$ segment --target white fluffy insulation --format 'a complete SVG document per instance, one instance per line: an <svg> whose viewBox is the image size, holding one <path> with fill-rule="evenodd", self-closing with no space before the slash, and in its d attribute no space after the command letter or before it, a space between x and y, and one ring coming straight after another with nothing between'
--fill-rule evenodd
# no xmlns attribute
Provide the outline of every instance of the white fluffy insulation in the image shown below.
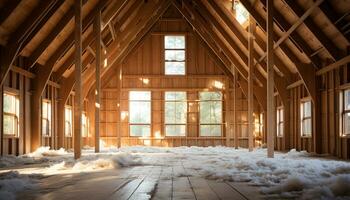
<svg viewBox="0 0 350 200"><path fill-rule="evenodd" d="M261 191L268 199L272 198L281 199L289 198L296 199L350 199L350 162L319 157L303 152L292 150L287 153L276 153L273 159L266 158L266 149L258 149L249 153L247 149L237 149L222 147L182 147L172 148L138 147L106 148L100 154L95 154L91 148L83 150L83 157L75 162L72 152L68 152L63 149L57 150L51 150L47 147L42 147L33 153L17 157L1 157L0 162L0 192L0 199L9 199L14 198L17 192L34 187L37 176L54 175L64 173L77 173L108 169L117 169L123 167L130 167L138 165L159 165L159 163L170 163L181 162L185 168L195 170L200 176L210 179L222 181L248 182L259 187ZM40 165L30 174L23 174L16 172L19 167L28 164Z"/></svg>

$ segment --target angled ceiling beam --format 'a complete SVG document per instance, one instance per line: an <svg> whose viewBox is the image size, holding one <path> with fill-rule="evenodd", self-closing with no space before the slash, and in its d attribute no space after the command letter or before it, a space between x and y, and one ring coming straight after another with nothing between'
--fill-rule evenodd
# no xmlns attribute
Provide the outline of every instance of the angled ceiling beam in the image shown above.
<svg viewBox="0 0 350 200"><path fill-rule="evenodd" d="M337 13L332 7L331 3L329 1L325 1L324 3L320 5L320 8L322 11L328 18L348 42L349 44L350 42L350 34L344 34L343 28L346 24L346 20L342 20L342 16Z"/></svg>
<svg viewBox="0 0 350 200"><path fill-rule="evenodd" d="M170 1L164 0L160 0L156 5L152 0L152 3L150 1L146 2L151 4L145 4L152 7L152 9L148 9L145 6L139 14L140 15L133 20L136 22L131 22L130 30L123 30L122 34L127 34L127 37L125 38L121 35L120 38L124 38L122 42L114 41L111 45L107 47L107 54L108 66L101 69L101 79L104 80L104 76L112 72L114 66L122 61L122 58L132 49L136 46L138 42L154 25L170 5ZM87 95L93 85L95 80L94 78L90 78L84 85L85 96ZM94 70L95 69L91 68L89 77L94 74ZM137 26L134 25L137 24Z"/></svg>
<svg viewBox="0 0 350 200"><path fill-rule="evenodd" d="M23 44L26 39L33 30L40 22L43 18L50 10L56 1L46 1L40 5L31 12L32 16L28 18L20 25L18 27L15 32L11 34L11 38L8 41L6 47L3 48L1 53L0 75L0 86L2 86L7 75L15 59L21 50L23 48L24 48Z"/></svg>
<svg viewBox="0 0 350 200"><path fill-rule="evenodd" d="M111 33L113 41L114 40L116 40L116 33L112 24L110 22L108 25L110 33Z"/></svg>
<svg viewBox="0 0 350 200"><path fill-rule="evenodd" d="M285 43L280 44L280 46L282 50L294 64L297 70L299 75L302 79L306 88L309 92L313 99L314 100L316 99L314 87L309 84L309 83L313 82L314 77L308 76L306 74L302 74L306 71L304 70L298 70L301 69L310 67L313 68L313 66L306 64L301 62L297 56L293 53ZM248 0L241 0L240 2L242 3L247 10L254 18L265 33L266 33L266 22L262 16L255 10ZM275 43L277 38L273 38ZM313 70L311 69L306 69L309 70Z"/></svg>
<svg viewBox="0 0 350 200"><path fill-rule="evenodd" d="M274 46L274 50L276 50L280 45L282 43L301 25L306 18L312 14L312 12L325 0L317 0L303 15L299 18L298 19L288 30L284 32L280 38L275 42ZM260 58L258 61L260 62L266 59L267 55L266 51ZM276 16L275 18L277 18Z"/></svg>
<svg viewBox="0 0 350 200"><path fill-rule="evenodd" d="M176 0L172 1L174 5L184 17L186 20L195 30L206 42L213 49L219 49L215 51L219 52L222 51L229 59L232 63L237 69L238 72L246 79L247 79L248 73L247 74L247 69L243 67L237 59L230 51L224 43L218 37L218 36L211 31L212 34L210 34L206 31L209 31L206 26L202 26L198 21L202 19L198 15L194 16L194 13L191 14L185 11L188 9L186 9L176 1L174 1Z"/></svg>
<svg viewBox="0 0 350 200"><path fill-rule="evenodd" d="M21 1L22 0L7 0L4 7L0 10L0 25L6 20L15 9Z"/></svg>
<svg viewBox="0 0 350 200"><path fill-rule="evenodd" d="M232 13L228 13L226 9L227 8L220 8L218 4L213 0L209 0L208 2L209 4L212 8L230 29L244 46L247 50L248 46L248 41L246 37L241 33L246 31L233 16L227 15ZM278 70L282 72L285 77L287 77L287 79L291 80L291 73L286 65L281 61L279 57L275 57L275 66ZM266 46L264 42L265 47L261 46L263 45L257 42L259 41L256 41L259 48L264 49L266 50ZM255 49L254 53L256 56L259 55L257 51ZM235 23L239 24L238 27L233 24ZM257 58L254 59L258 60ZM238 29L240 28L241 30Z"/></svg>
<svg viewBox="0 0 350 200"><path fill-rule="evenodd" d="M307 18L304 22L304 23L307 27L330 54L335 61L339 60L344 54L320 29L313 21L311 18ZM302 8L298 5L298 3L292 0L284 0L287 4L299 18L300 17L302 16L304 12Z"/></svg>
<svg viewBox="0 0 350 200"><path fill-rule="evenodd" d="M74 13L74 9L72 6L64 15L61 19L50 32L47 37L45 37L41 43L35 48L29 57L29 63L27 67L28 68L32 68L42 54L53 41L64 28L68 23L69 21L73 19ZM84 4L88 1L86 0L84 0L83 3Z"/></svg>
<svg viewBox="0 0 350 200"><path fill-rule="evenodd" d="M49 59L45 64L45 66L41 67L39 67L37 74L40 74L39 78L36 79L38 80L33 80L33 88L35 88L35 92L34 92L33 96L40 97L45 87L47 82L52 74L53 68L59 58L62 56L73 46L74 42L74 32L72 32L64 42L59 46L55 52ZM104 7L107 1L100 1L96 6L88 15L83 21L82 24L82 31L85 31L90 25L96 12Z"/></svg>
<svg viewBox="0 0 350 200"><path fill-rule="evenodd" d="M131 1L129 0L119 0L115 1L115 0L110 2L112 3L107 7L105 12L103 13L102 22L102 30L113 20L115 16L117 16L127 3Z"/></svg>
<svg viewBox="0 0 350 200"><path fill-rule="evenodd" d="M221 48L225 53L225 44L222 43L221 39L216 37L215 33L213 33L209 34L202 30L202 28L207 27L203 25L205 24L198 24L200 23L196 22L200 20L200 16L199 16L194 13L191 13L194 15L188 14L176 1L172 1L175 6L185 18L188 22L195 30L198 34L200 38L204 40L208 45L209 47L215 51L214 49L218 47L214 44L219 43L220 48L219 49L219 52ZM257 93L253 95L255 95L262 109L266 110L266 103L263 91L266 91L266 86L264 79L260 73L256 73L256 74L255 78L260 82L263 84L262 88L258 86L254 85L254 90L257 91L262 91ZM232 56L228 57L230 58L231 62L235 63L239 66L238 67L234 64L235 67L242 70L242 73L240 73L241 77L246 80L240 82L240 87L244 90L246 84L247 87L245 88L249 88L246 82L248 76L248 72L236 61L232 61L232 59L236 59ZM217 53L216 54L220 59L220 53ZM210 41L211 36L215 37ZM193 20L191 16L195 16ZM205 28L205 31L209 29ZM226 68L228 67L230 66L226 66ZM186 5L183 6L186 7Z"/></svg>
<svg viewBox="0 0 350 200"><path fill-rule="evenodd" d="M293 31L289 36L289 38L297 44L300 48L308 57L311 61L316 67L320 67L321 65L320 59L316 56L315 52L307 43L298 33ZM284 17L282 14L277 11L274 14L274 19L280 26L283 30L284 32L290 29L292 26ZM266 0L261 0L262 4L266 7ZM277 8L274 9L278 10Z"/></svg>

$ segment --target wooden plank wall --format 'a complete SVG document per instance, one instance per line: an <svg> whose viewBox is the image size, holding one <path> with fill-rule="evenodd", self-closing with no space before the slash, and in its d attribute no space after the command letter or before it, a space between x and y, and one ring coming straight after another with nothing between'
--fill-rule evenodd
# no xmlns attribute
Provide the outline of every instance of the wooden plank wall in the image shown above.
<svg viewBox="0 0 350 200"><path fill-rule="evenodd" d="M30 128L30 95L31 97L30 88L30 80L31 76L25 73L21 73L11 70L5 80L3 88L3 92L9 92L18 95L20 102L19 109L19 125L18 136L14 137L4 136L2 132L1 133L3 139L1 146L1 151L2 155L18 155L30 152L30 137L31 133ZM15 63L17 65L21 63L17 60ZM2 102L0 108L2 111ZM3 99L1 96L1 102ZM2 122L0 125L2 126Z"/></svg>
<svg viewBox="0 0 350 200"><path fill-rule="evenodd" d="M190 29L184 21L180 20L176 20L166 21L162 20L157 25L153 33L132 53L126 58L122 64L122 80L120 85L119 80L118 69L115 70L115 75L111 77L108 83L102 87L101 119L100 126L101 131L100 135L105 145L111 146L116 146L118 142L118 126L120 126L121 138L121 146L128 145L176 146L207 146L226 145L226 136L233 124L229 119L233 111L231 104L233 95L233 85L229 86L229 81L209 54L206 49L202 47L199 41L190 33ZM199 137L199 115L198 92L209 90L223 92L223 129L221 137ZM145 138L129 137L128 111L129 107L128 95L130 90L144 90L151 91L151 96L152 100L151 107L152 111L151 138ZM164 132L164 91L175 91L173 90L187 91L188 106L187 137L165 137ZM186 35L186 76L168 76L164 75L164 33L174 33L178 34L182 33ZM240 89L237 89L238 102L236 106L240 113L241 117L237 117L238 123L247 123L247 100ZM247 135L243 135L242 129L238 130L240 137L240 146L247 147ZM233 136L230 135L229 145L233 146ZM217 88L217 83L222 83L224 88ZM255 101L256 111L259 112L258 104ZM225 122L229 122L229 126L225 127ZM95 129L91 125L90 130ZM89 112L89 116L94 115Z"/></svg>

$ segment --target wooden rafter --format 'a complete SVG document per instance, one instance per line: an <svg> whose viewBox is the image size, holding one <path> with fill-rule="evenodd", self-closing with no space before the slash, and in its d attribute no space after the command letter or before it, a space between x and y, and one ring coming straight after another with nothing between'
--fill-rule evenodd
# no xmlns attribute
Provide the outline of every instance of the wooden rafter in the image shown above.
<svg viewBox="0 0 350 200"><path fill-rule="evenodd" d="M280 38L275 42L274 46L274 50L276 50L280 45L282 43L301 25L306 18L312 14L312 12L325 0L319 0L314 3L313 4L296 22L286 30ZM265 52L260 58L258 61L260 62L265 59L266 59L267 53ZM274 17L274 19L276 19L282 16L277 16L279 17ZM310 59L310 56L309 57Z"/></svg>
<svg viewBox="0 0 350 200"><path fill-rule="evenodd" d="M280 46L282 50L294 64L297 70L300 77L303 79L305 86L309 93L311 95L316 93L314 90L315 87L309 85L308 83L312 82L313 77L309 77L304 74L303 73L302 75L303 71L299 71L298 69L308 68L309 67L313 68L313 66L303 63L299 60L299 59L290 49L285 43L280 44ZM266 26L266 22L262 16L256 11L250 3L249 1L245 0L241 0L240 2L244 5L248 12L252 15L259 25L264 32L266 33L267 29ZM277 42L277 38L273 37L274 42ZM316 99L316 96L312 96L313 99Z"/></svg>
<svg viewBox="0 0 350 200"><path fill-rule="evenodd" d="M32 17L28 18L17 28L15 32L11 34L11 38L8 41L6 47L2 49L1 54L0 82L0 86L2 86L7 75L15 59L19 53L24 47L24 42L35 28L46 15L54 5L55 1L45 1L32 11L33 14Z"/></svg>
<svg viewBox="0 0 350 200"><path fill-rule="evenodd" d="M315 57L315 52L307 43L298 33L293 31L289 36L289 38L295 42L308 57L315 66L318 67L321 65L320 59L316 56ZM286 31L290 29L292 26L282 15L282 14L276 11L274 14L274 19L280 26L278 27L282 27L283 30L281 31ZM261 1L266 8L266 0L261 0Z"/></svg>
<svg viewBox="0 0 350 200"><path fill-rule="evenodd" d="M331 3L329 1L325 1L324 3L319 6L322 11L328 18L342 35L347 39L348 43L350 43L350 34L344 34L343 27L346 26L346 20L342 20L342 16L341 16L337 13L336 12L332 7Z"/></svg>
<svg viewBox="0 0 350 200"><path fill-rule="evenodd" d="M114 42L108 47L107 52L108 65L106 68L102 68L101 72L102 80L104 80L103 77L110 73L113 68L112 66L116 66L116 64L120 63L125 56L137 45L139 40L143 38L149 31L154 25L160 17L166 10L170 5L170 1L162 0L157 4L154 2L150 5L147 5L153 8L146 9L146 6L139 14L139 16L132 20L138 22L139 26L135 26L133 21L131 24L130 30L125 30L128 34L126 38L120 43L118 42ZM89 78L84 87L84 91L86 92L85 96L87 95L94 83L95 78ZM90 70L90 74L94 74L94 69ZM123 38L122 34L119 38ZM115 48L120 47L117 49Z"/></svg>
<svg viewBox="0 0 350 200"><path fill-rule="evenodd" d="M304 23L307 27L319 41L323 46L329 53L332 57L335 60L339 60L344 54L322 31L323 30L320 31L319 27L315 24L311 18L307 18L304 22ZM298 17L301 17L302 16L304 12L302 8L296 2L292 0L285 0L285 1L288 5Z"/></svg>
<svg viewBox="0 0 350 200"><path fill-rule="evenodd" d="M6 3L6 4L0 11L0 24L2 24L9 16L15 9L21 1L19 0L7 0Z"/></svg>

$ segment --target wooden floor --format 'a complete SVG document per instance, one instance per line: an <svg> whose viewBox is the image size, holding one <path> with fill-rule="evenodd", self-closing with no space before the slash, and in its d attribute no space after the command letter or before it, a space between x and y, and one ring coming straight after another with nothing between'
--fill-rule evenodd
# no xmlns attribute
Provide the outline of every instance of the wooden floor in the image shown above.
<svg viewBox="0 0 350 200"><path fill-rule="evenodd" d="M136 200L151 199L155 199L159 200L164 199L203 199L214 200L221 199L225 200L232 199L238 200L253 199L260 199L261 197L257 187L250 186L246 183L222 182L224 181L208 180L201 177L197 174L196 170L187 168L180 162L176 163L160 163L159 166L136 166L90 173L69 174L47 177L40 180L40 188L19 194L18 199L37 199L42 200L53 199L65 200L78 199L82 200L109 199L127 200L130 199Z"/></svg>

